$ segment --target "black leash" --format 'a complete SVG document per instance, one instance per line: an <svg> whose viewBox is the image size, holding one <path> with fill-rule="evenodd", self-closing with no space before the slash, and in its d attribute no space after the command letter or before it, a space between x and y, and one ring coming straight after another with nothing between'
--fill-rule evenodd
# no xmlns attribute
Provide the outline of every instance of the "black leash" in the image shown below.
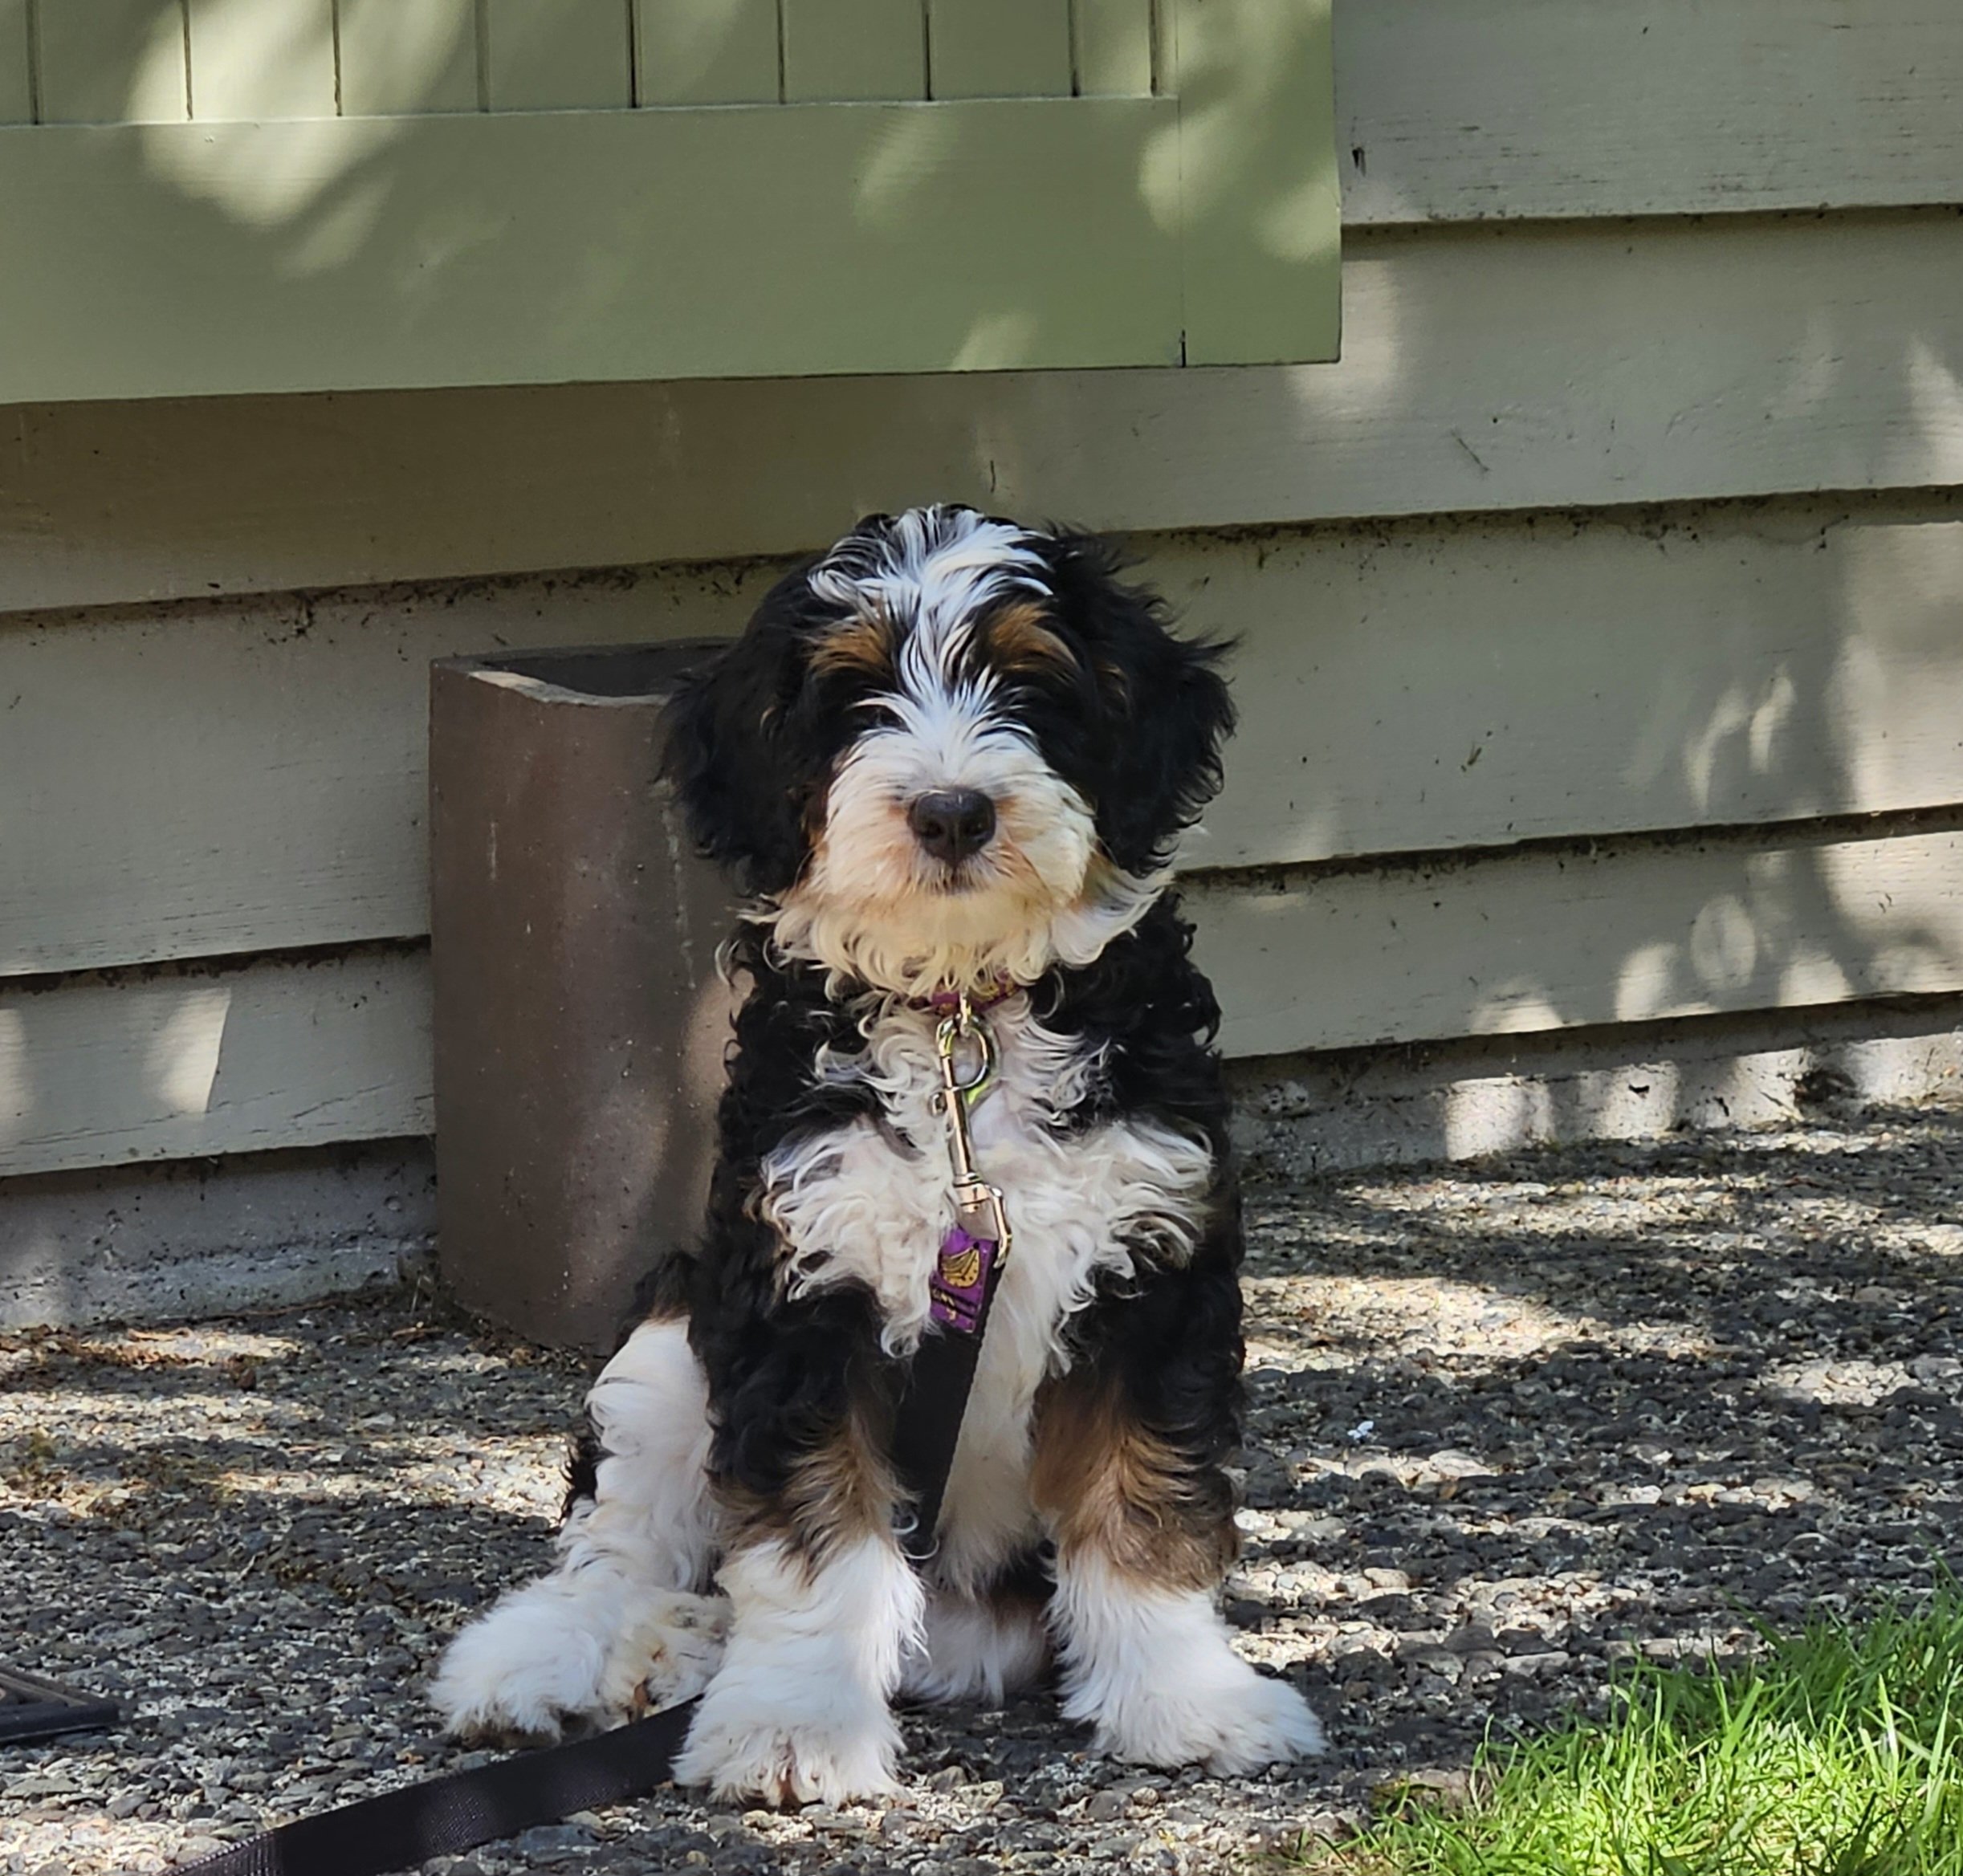
<svg viewBox="0 0 1963 1876"><path fill-rule="evenodd" d="M381 1876L441 1855L458 1854L582 1810L623 1802L646 1793L665 1780L687 1734L697 1702L691 1700L587 1739L503 1760L386 1793L280 1826L177 1870L174 1876Z"/></svg>
<svg viewBox="0 0 1963 1876"><path fill-rule="evenodd" d="M691 1699L604 1733L423 1781L287 1824L172 1872L170 1876L384 1876L438 1856L456 1854L578 1812L640 1797L668 1780L699 1702ZM956 1223L943 1241L930 1284L931 1316L939 1332L926 1334L914 1355L897 1410L892 1458L898 1479L914 1504L914 1521L900 1536L903 1550L917 1564L933 1555L939 1518L991 1307L1010 1245L1001 1194L976 1175L966 1112L982 1093L994 1067L990 1040L965 998L936 1035L954 1170ZM979 1046L979 1065L971 1079L962 1080L957 1048L964 1041Z"/></svg>

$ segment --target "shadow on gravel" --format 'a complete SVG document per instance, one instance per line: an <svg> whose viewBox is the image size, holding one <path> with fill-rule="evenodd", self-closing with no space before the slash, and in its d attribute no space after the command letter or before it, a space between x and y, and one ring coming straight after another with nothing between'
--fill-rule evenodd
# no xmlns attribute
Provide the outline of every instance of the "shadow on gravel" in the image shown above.
<svg viewBox="0 0 1963 1876"><path fill-rule="evenodd" d="M1464 1763L1489 1721L1530 1727L1602 1700L1611 1658L1635 1650L1660 1657L1743 1645L1757 1619L1790 1625L1811 1610L1926 1587L1963 1548L1962 1121L1927 1113L1875 1117L1853 1138L1800 1134L1561 1150L1451 1169L1332 1177L1280 1192L1254 1185L1248 1548L1236 1613L1253 1632L1313 1638L1309 1679L1323 1684L1338 1741L1366 1756L1395 1743L1434 1761Z"/></svg>
<svg viewBox="0 0 1963 1876"><path fill-rule="evenodd" d="M1091 1758L1046 1695L993 1713L957 1707L906 1715L908 1797L885 1813L763 1819L666 1793L605 1825L577 1824L471 1859L483 1876L552 1866L594 1874L706 1863L714 1870L1058 1869L1244 1870L1250 1849L1354 1815L1387 1776L1464 1766L1489 1729L1532 1731L1603 1704L1617 1656L1733 1650L1753 1623L1920 1587L1963 1542L1963 1234L1957 1227L1963 1120L1924 1113L1784 1134L1528 1154L1497 1162L1252 1186L1247 1548L1228 1606L1249 1655L1307 1689L1332 1732L1329 1760L1255 1780L1143 1774ZM397 1295L197 1330L0 1338L0 1545L16 1610L9 1645L47 1673L129 1699L140 1715L114 1742L75 1741L9 1755L5 1831L80 1876L263 1821L271 1809L312 1809L455 1761L433 1736L419 1683L469 1609L538 1569L548 1555L560 1436L576 1406L587 1365L461 1331Z"/></svg>

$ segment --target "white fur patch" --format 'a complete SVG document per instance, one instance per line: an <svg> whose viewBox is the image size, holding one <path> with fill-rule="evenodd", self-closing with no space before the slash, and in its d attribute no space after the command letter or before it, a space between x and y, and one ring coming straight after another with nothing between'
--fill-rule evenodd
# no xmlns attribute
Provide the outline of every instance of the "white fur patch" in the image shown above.
<svg viewBox="0 0 1963 1876"><path fill-rule="evenodd" d="M824 825L803 877L780 901L760 912L780 953L903 995L1000 976L1028 983L1056 963L1085 964L1142 916L1165 885L1163 874L1142 880L1098 865L1093 811L1081 796L1050 767L1028 733L1003 710L994 674L963 661L979 616L1012 596L1045 596L1034 536L967 511L929 508L899 516L887 538L848 540L809 576L813 592L853 615L889 619L901 631L893 690L871 701L876 717L845 755L829 786ZM907 823L907 804L923 793L975 789L995 805L996 828L987 847L963 862L957 881L923 851Z"/></svg>
<svg viewBox="0 0 1963 1876"><path fill-rule="evenodd" d="M1020 993L988 1011L1000 1066L972 1128L982 1173L1004 1188L1014 1233L948 1484L940 1547L926 1585L886 1536L845 1546L812 1567L768 1544L727 1558L720 1580L730 1602L696 1595L719 1550L717 1507L706 1485L710 1433L704 1379L680 1323L643 1325L608 1365L588 1398L603 1448L595 1498L573 1510L550 1574L505 1597L452 1643L431 1691L453 1732L552 1737L572 1719L610 1723L707 1689L678 1775L732 1797L837 1803L890 1789L899 1739L887 1706L901 1681L934 1697L999 1699L1041 1670L1051 1638L1025 1611L996 1609L974 1593L1041 1533L1028 1493L1032 1408L1041 1383L1066 1365L1063 1329L1104 1274L1128 1275L1137 1248L1171 1261L1189 1254L1215 1169L1204 1139L1137 1116L1064 1136L1057 1123L1085 1097L1098 1064L1094 1048L1044 1028ZM765 1162L765 1209L787 1241L786 1282L795 1290L861 1281L877 1296L894 1351L910 1350L928 1324L927 1279L953 1213L931 1015L890 1002L868 1015L862 1050L826 1058L820 1072L876 1089L889 1125L857 1122L792 1141ZM1075 1715L1098 1719L1102 1747L1127 1757L1238 1770L1313 1748L1320 1735L1297 1696L1240 1662L1207 1597L1156 1592L1081 1566L1065 1570L1051 1618Z"/></svg>
<svg viewBox="0 0 1963 1876"><path fill-rule="evenodd" d="M943 1701L975 1700L988 1707L1000 1707L1006 1694L1032 1686L1050 1662L1050 1640L1038 1609L1018 1602L1000 1607L989 1600L932 1589L927 1597L925 1653L910 1657L904 1666L904 1689L917 1697Z"/></svg>
<svg viewBox="0 0 1963 1876"><path fill-rule="evenodd" d="M680 1322L644 1324L609 1363L587 1398L602 1448L595 1497L575 1506L557 1540L558 1563L549 1574L508 1594L462 1632L448 1649L430 1691L450 1732L465 1736L556 1737L569 1718L620 1720L638 1709L691 1696L706 1685L719 1658L726 1608L718 1601L688 1593L707 1578L714 1558L715 1513L705 1479L709 1436L705 1382Z"/></svg>
<svg viewBox="0 0 1963 1876"><path fill-rule="evenodd" d="M861 1539L809 1565L769 1542L732 1556L721 1575L735 1614L724 1664L707 1692L674 1770L679 1782L706 1784L719 1797L759 1799L774 1805L819 1801L836 1805L891 1791L901 1740L888 1703L899 1686L902 1658L923 1648L922 1584L890 1537Z"/></svg>
<svg viewBox="0 0 1963 1876"><path fill-rule="evenodd" d="M872 537L849 537L812 571L808 581L814 593L853 614L883 616L914 629L902 676L910 687L923 690L944 679L977 612L1013 594L1045 596L1036 536L1010 523L988 519L971 510L936 506L911 510L893 519L890 530Z"/></svg>
<svg viewBox="0 0 1963 1876"><path fill-rule="evenodd" d="M1130 1273L1134 1244L1175 1261L1191 1252L1200 1204L1215 1170L1205 1141L1135 1117L1062 1136L1056 1123L1081 1099L1097 1060L1080 1041L1045 1029L1019 995L988 1012L998 1056L997 1079L973 1113L973 1136L982 1175L1003 1189L1014 1243L997 1292L948 1487L937 1577L951 1585L974 1588L1036 1531L1028 1492L1031 1407L1039 1384L1066 1365L1061 1334L1067 1318L1089 1302L1101 1272ZM931 1015L894 1004L871 1021L862 1053L827 1060L825 1072L840 1080L862 1080L878 1089L892 1133L864 1121L792 1140L764 1161L765 1211L789 1245L788 1279L794 1292L853 1280L878 1296L890 1351L910 1352L929 1321L929 1276L954 1215Z"/></svg>
<svg viewBox="0 0 1963 1876"><path fill-rule="evenodd" d="M1301 1695L1285 1683L1264 1677L1234 1653L1225 1623L1205 1592L1166 1590L1141 1583L1096 1559L1065 1557L1061 1561L1051 1616L1062 1664L1065 1715L1094 1724L1096 1749L1126 1760L1167 1767L1199 1763L1219 1775L1237 1775L1322 1752L1325 1743L1321 1727Z"/></svg>

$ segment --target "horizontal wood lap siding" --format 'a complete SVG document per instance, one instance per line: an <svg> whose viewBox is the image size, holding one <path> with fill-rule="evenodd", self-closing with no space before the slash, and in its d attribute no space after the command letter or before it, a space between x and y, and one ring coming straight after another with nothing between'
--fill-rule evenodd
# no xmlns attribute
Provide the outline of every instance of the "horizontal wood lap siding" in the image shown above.
<svg viewBox="0 0 1963 1876"><path fill-rule="evenodd" d="M1492 218L1525 219L1909 206L1963 201L1963 9L1946 0L1344 0L1334 22L1337 91L1346 218L1351 226Z"/></svg>
<svg viewBox="0 0 1963 1876"><path fill-rule="evenodd" d="M1420 525L1281 536L1252 546L1195 539L1166 543L1150 566L1184 617L1204 630L1240 635L1232 673L1242 714L1224 794L1185 855L1193 866L1277 865L1436 848L1886 812L1963 800L1963 498L1953 495L1839 513L1817 507L1680 511L1668 518Z"/></svg>
<svg viewBox="0 0 1963 1876"><path fill-rule="evenodd" d="M1236 1056L1509 1032L1963 989L1963 835L1937 834L1875 841L1794 842L1558 856L1538 853L1299 881L1278 889L1225 885L1188 886L1200 962L1215 975L1224 1009L1224 1045ZM421 1133L431 1125L426 953L297 962L272 960L117 983L72 979L44 989L0 989L0 1174Z"/></svg>
<svg viewBox="0 0 1963 1876"><path fill-rule="evenodd" d="M132 979L74 979L50 987L0 989L0 1175L423 1133L431 1129L430 1000L426 955L360 954L318 961L267 961L203 971L166 972Z"/></svg>
<svg viewBox="0 0 1963 1876"><path fill-rule="evenodd" d="M1657 523L1433 523L1233 541L1193 536L1138 541L1146 569L1192 629L1240 637L1232 669L1241 714L1225 792L1185 851L1189 866L1273 865L1445 846L1916 809L1963 800L1963 496L1861 505L1684 512ZM735 633L776 572L768 564L735 570L669 569L633 578L181 607L162 614L19 623L0 633L0 839L16 889L0 896L0 975L413 936L426 931L426 670L432 657L496 645L593 644Z"/></svg>
<svg viewBox="0 0 1963 1876"><path fill-rule="evenodd" d="M496 645L621 642L736 630L765 584L761 574L745 579L682 577L648 583L410 599L393 595L0 633L0 842L17 889L0 894L0 976L157 959L259 952L427 932L427 669L432 657Z"/></svg>
<svg viewBox="0 0 1963 1876"><path fill-rule="evenodd" d="M1440 230L1359 239L1343 267L1349 342L1343 361L1327 368L596 387L120 407L23 407L0 415L0 609L534 568L709 559L817 547L865 511L902 507L923 494L1125 531L1415 514L1664 502L1800 491L1937 486L1963 482L1963 221L1933 213L1880 218Z"/></svg>
<svg viewBox="0 0 1963 1876"><path fill-rule="evenodd" d="M1200 930L1196 954L1221 991L1227 1052L1245 1056L1831 1003L1884 995L1952 992L1963 987L1963 834L1940 833L1877 840L1621 848L1592 855L1540 853L1289 880L1272 887L1223 883L1187 889L1188 907Z"/></svg>

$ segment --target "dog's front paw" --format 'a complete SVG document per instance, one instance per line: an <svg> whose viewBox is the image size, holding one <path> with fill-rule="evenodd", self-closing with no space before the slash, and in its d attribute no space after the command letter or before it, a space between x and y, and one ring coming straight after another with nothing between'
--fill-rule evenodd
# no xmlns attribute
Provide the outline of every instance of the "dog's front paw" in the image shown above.
<svg viewBox="0 0 1963 1876"><path fill-rule="evenodd" d="M885 1711L800 1718L787 1715L782 1703L725 1696L712 1687L674 1768L678 1783L706 1785L718 1797L784 1808L815 1801L835 1805L888 1795L898 1789L894 1770L900 1746L897 1727Z"/></svg>
<svg viewBox="0 0 1963 1876"><path fill-rule="evenodd" d="M650 1596L640 1610L635 1625L611 1646L599 1691L601 1702L609 1712L636 1717L690 1699L704 1692L724 1657L731 1609L726 1598L675 1591Z"/></svg>
<svg viewBox="0 0 1963 1876"><path fill-rule="evenodd" d="M536 1744L618 1723L701 1693L721 1662L728 1621L727 1601L674 1591L633 1589L590 1572L591 1581L554 1575L511 1593L455 1638L429 1689L449 1734L466 1742L508 1745Z"/></svg>
<svg viewBox="0 0 1963 1876"><path fill-rule="evenodd" d="M1236 1776L1323 1752L1326 1742L1322 1727L1301 1695L1285 1682L1262 1676L1236 1658L1233 1673L1207 1677L1202 1684L1135 1688L1114 1708L1097 1714L1096 1748L1118 1758L1163 1767L1199 1764L1217 1776Z"/></svg>
<svg viewBox="0 0 1963 1876"><path fill-rule="evenodd" d="M606 1664L602 1641L566 1618L565 1611L534 1587L509 1597L461 1632L447 1648L428 1691L449 1735L466 1743L511 1746L549 1744L560 1738L580 1716L595 1714L602 1704L600 1690Z"/></svg>

